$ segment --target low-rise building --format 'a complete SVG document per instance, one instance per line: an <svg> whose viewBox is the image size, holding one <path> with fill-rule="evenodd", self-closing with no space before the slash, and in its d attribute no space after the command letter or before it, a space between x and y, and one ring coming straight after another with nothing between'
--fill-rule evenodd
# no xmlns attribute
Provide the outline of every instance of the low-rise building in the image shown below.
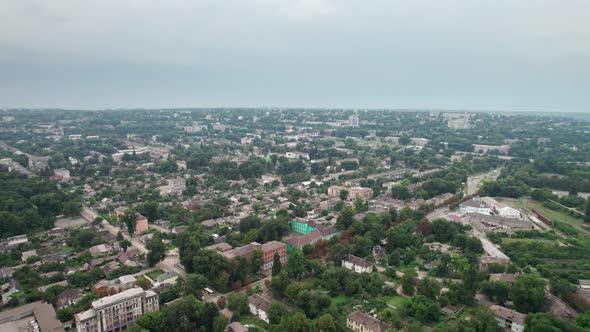
<svg viewBox="0 0 590 332"><path fill-rule="evenodd" d="M63 332L65 331L61 322L56 317L56 313L53 307L49 304L44 302L38 301L4 311L0 313L0 331L7 332L35 331L50 332Z"/></svg>
<svg viewBox="0 0 590 332"><path fill-rule="evenodd" d="M352 330L356 332L385 332L392 326L370 315L359 310L355 310L347 316L347 327Z"/></svg>
<svg viewBox="0 0 590 332"><path fill-rule="evenodd" d="M526 325L525 321L526 319L526 315L516 311L497 305L490 306L490 310L495 314L498 324L501 328L508 329L513 332L523 332Z"/></svg>
<svg viewBox="0 0 590 332"><path fill-rule="evenodd" d="M348 254L342 261L342 266L356 273L371 273L373 270L373 265L368 261L359 257Z"/></svg>
<svg viewBox="0 0 590 332"><path fill-rule="evenodd" d="M138 213L136 216L135 230L135 234L141 234L148 231L149 227L148 221L147 217L144 216Z"/></svg>
<svg viewBox="0 0 590 332"><path fill-rule="evenodd" d="M248 297L248 301L250 313L252 314L261 320L269 324L268 312L272 302L271 300L267 298L255 293Z"/></svg>
<svg viewBox="0 0 590 332"><path fill-rule="evenodd" d="M286 157L292 159L298 159L300 158L308 160L310 159L309 154L304 152L294 151L289 151L291 152L286 152Z"/></svg>
<svg viewBox="0 0 590 332"><path fill-rule="evenodd" d="M464 214L469 213L475 213L487 215L492 215L492 209L485 204L478 198L472 198L460 204L459 205L459 212Z"/></svg>

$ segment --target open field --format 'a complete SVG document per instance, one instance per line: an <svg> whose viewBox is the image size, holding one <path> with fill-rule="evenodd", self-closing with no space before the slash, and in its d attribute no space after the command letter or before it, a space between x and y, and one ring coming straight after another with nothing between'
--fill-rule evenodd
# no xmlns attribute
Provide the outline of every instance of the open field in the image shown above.
<svg viewBox="0 0 590 332"><path fill-rule="evenodd" d="M563 222L572 226L581 231L589 232L582 227L583 221L582 219L578 219L571 216L566 213L549 209L543 206L542 203L536 201L529 198L511 199L507 198L497 199L516 207L530 211L534 209L553 221L558 221Z"/></svg>

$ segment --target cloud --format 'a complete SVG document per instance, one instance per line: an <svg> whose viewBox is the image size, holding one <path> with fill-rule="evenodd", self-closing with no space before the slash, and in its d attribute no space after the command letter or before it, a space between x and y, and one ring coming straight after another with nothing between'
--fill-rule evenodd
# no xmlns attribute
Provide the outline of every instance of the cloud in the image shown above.
<svg viewBox="0 0 590 332"><path fill-rule="evenodd" d="M61 90L79 91L82 96L72 105L83 105L155 103L169 98L173 104L223 104L348 105L422 107L494 108L498 107L582 109L590 97L580 91L580 86L590 86L590 23L586 18L590 2L583 0L560 1L550 0L507 1L465 0L175 0L86 0L19 0L0 2L0 86L0 103L20 104L33 102L22 96L33 94L44 97L33 100L40 106L45 102L60 104ZM141 96L158 92L163 96L153 100Z"/></svg>

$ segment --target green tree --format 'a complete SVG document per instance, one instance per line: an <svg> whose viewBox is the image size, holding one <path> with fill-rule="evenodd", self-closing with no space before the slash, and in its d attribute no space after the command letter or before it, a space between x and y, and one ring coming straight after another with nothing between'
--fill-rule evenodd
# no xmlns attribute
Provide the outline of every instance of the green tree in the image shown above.
<svg viewBox="0 0 590 332"><path fill-rule="evenodd" d="M428 277L425 277L419 284L417 288L417 294L422 295L436 302L436 300L440 293L442 287L440 283L436 280Z"/></svg>
<svg viewBox="0 0 590 332"><path fill-rule="evenodd" d="M263 263L263 254L261 250L257 249L256 249L252 251L250 259L250 271L255 274L259 271Z"/></svg>
<svg viewBox="0 0 590 332"><path fill-rule="evenodd" d="M339 194L339 198L344 201L345 200L348 198L349 192L348 190L342 189Z"/></svg>
<svg viewBox="0 0 590 332"><path fill-rule="evenodd" d="M273 277L269 285L274 295L279 296L284 296L286 290L289 285L289 279L286 271L282 271Z"/></svg>
<svg viewBox="0 0 590 332"><path fill-rule="evenodd" d="M190 273L192 274L188 274L186 282L185 289L186 294L193 295L197 297L197 298L201 298L202 292L205 287L209 284L207 278L200 274L194 273Z"/></svg>
<svg viewBox="0 0 590 332"><path fill-rule="evenodd" d="M317 328L317 330L324 332L333 332L337 331L337 330L333 317L329 314L323 314L314 321Z"/></svg>
<svg viewBox="0 0 590 332"><path fill-rule="evenodd" d="M299 279L306 273L307 269L307 262L304 256L302 251L298 248L294 248L288 257L286 267L287 272L289 277Z"/></svg>
<svg viewBox="0 0 590 332"><path fill-rule="evenodd" d="M278 252L275 252L273 258L272 277L276 276L281 272L282 264L280 258L280 256Z"/></svg>
<svg viewBox="0 0 590 332"><path fill-rule="evenodd" d="M502 281L485 281L480 284L480 288L482 293L486 295L489 299L498 303L502 304L508 300L510 289L507 283Z"/></svg>
<svg viewBox="0 0 590 332"><path fill-rule="evenodd" d="M336 225L339 229L344 230L349 228L352 224L354 220L354 212L350 207L346 206L344 207L343 207L337 219Z"/></svg>
<svg viewBox="0 0 590 332"><path fill-rule="evenodd" d="M166 248L160 237L159 232L153 235L152 239L147 242L146 248L149 250L147 254L147 261L149 266L151 267L163 260L165 256Z"/></svg>
<svg viewBox="0 0 590 332"><path fill-rule="evenodd" d="M285 317L289 314L288 309L283 303L278 301L274 301L271 305L268 311L268 317L270 324L279 324L282 318Z"/></svg>
<svg viewBox="0 0 590 332"><path fill-rule="evenodd" d="M246 314L249 312L248 298L248 294L245 292L240 292L236 293L233 293L228 296L228 309L239 315Z"/></svg>
<svg viewBox="0 0 590 332"><path fill-rule="evenodd" d="M516 281L512 288L512 297L516 310L523 313L538 312L543 310L547 304L547 300L545 296L545 281L539 276L532 274L522 274L518 276Z"/></svg>
<svg viewBox="0 0 590 332"><path fill-rule="evenodd" d="M401 279L401 283L403 292L408 295L413 295L415 290L415 281L414 279L416 275L413 269L405 272Z"/></svg>

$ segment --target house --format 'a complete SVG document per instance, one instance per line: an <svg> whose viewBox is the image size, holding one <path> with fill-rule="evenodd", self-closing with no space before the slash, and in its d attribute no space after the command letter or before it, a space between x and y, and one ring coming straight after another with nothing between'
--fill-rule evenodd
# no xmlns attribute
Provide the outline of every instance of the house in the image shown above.
<svg viewBox="0 0 590 332"><path fill-rule="evenodd" d="M391 325L381 321L368 314L363 312L359 310L355 310L347 316L347 327L352 330L356 332L384 332L388 330L391 326Z"/></svg>
<svg viewBox="0 0 590 332"><path fill-rule="evenodd" d="M172 285L176 284L179 277L178 273L173 272L170 272L159 275L156 279L155 286L158 287L161 285Z"/></svg>
<svg viewBox="0 0 590 332"><path fill-rule="evenodd" d="M510 259L509 258L499 257L487 256L483 256L478 259L479 263L479 271L488 271L490 265L494 264L503 265L506 267L508 267L510 263Z"/></svg>
<svg viewBox="0 0 590 332"><path fill-rule="evenodd" d="M92 257L95 257L100 255L109 254L113 252L113 250L111 246L107 244L100 244L89 248L89 251Z"/></svg>
<svg viewBox="0 0 590 332"><path fill-rule="evenodd" d="M292 237L286 240L287 246L287 251L290 252L295 248L301 248L306 245L312 245L323 238L320 230L315 230L306 235L301 235Z"/></svg>
<svg viewBox="0 0 590 332"><path fill-rule="evenodd" d="M373 270L373 265L366 260L356 256L348 254L342 261L342 266L354 272L359 273L371 273Z"/></svg>
<svg viewBox="0 0 590 332"><path fill-rule="evenodd" d="M463 214L470 213L477 213L487 215L492 215L492 209L485 204L478 198L472 198L460 204L459 205L459 212Z"/></svg>
<svg viewBox="0 0 590 332"><path fill-rule="evenodd" d="M77 303L84 295L83 291L80 289L75 288L73 289L68 289L64 291L58 296L56 304L56 309L60 310L71 305L73 305Z"/></svg>
<svg viewBox="0 0 590 332"><path fill-rule="evenodd" d="M249 310L253 315L257 317L264 322L269 323L268 312L271 305L272 301L256 293L248 297Z"/></svg>
<svg viewBox="0 0 590 332"><path fill-rule="evenodd" d="M226 332L248 332L248 329L243 325L239 322L231 322L226 328Z"/></svg>
<svg viewBox="0 0 590 332"><path fill-rule="evenodd" d="M496 319L498 324L501 328L508 329L513 332L523 332L525 328L526 315L516 311L497 305L492 305L489 309L496 315Z"/></svg>
<svg viewBox="0 0 590 332"><path fill-rule="evenodd" d="M132 275L123 275L118 278L118 281L122 288L124 289L128 289L134 287L134 286L137 281L137 279Z"/></svg>

